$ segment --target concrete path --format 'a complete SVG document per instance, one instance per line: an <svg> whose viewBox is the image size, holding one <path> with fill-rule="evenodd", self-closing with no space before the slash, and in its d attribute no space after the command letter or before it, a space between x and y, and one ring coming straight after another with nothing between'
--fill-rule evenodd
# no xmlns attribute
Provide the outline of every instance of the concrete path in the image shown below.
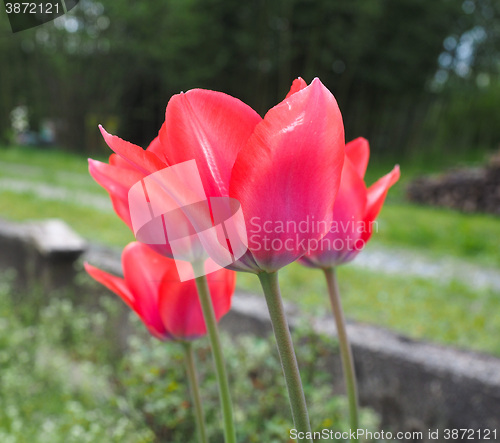
<svg viewBox="0 0 500 443"><path fill-rule="evenodd" d="M21 180L9 178L0 178L0 191L10 191L16 193L31 193L40 199L54 201L59 201L70 204L94 209L105 212L113 212L112 206L109 198L89 192L83 191L76 189L69 189L62 187L33 181Z"/></svg>
<svg viewBox="0 0 500 443"><path fill-rule="evenodd" d="M483 289L491 289L500 293L500 269L483 267L463 259L452 257L432 257L410 249L396 248L389 248L368 244L365 250L360 253L350 265L388 274L406 275L439 280L445 283L454 280L472 288Z"/></svg>

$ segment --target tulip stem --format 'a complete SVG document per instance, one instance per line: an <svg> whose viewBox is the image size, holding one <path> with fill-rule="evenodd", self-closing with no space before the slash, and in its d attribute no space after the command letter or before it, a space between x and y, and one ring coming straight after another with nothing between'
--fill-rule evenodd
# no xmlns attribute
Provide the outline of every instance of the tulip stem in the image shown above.
<svg viewBox="0 0 500 443"><path fill-rule="evenodd" d="M304 442L312 442L311 438L305 438L306 433L310 433L311 429L308 412L297 361L289 328L285 313L280 291L277 272L267 273L263 272L258 274L265 296L276 340L289 397L290 404L295 428L299 435L304 435L297 441Z"/></svg>
<svg viewBox="0 0 500 443"><path fill-rule="evenodd" d="M327 283L329 296L336 324L339 342L340 352L347 395L349 404L350 426L354 433L358 428L358 400L357 385L354 364L351 347L348 339L343 311L341 303L339 289L335 271L333 267L323 269ZM351 441L358 441L356 438Z"/></svg>
<svg viewBox="0 0 500 443"><path fill-rule="evenodd" d="M196 275L201 275L195 279L202 310L211 346L215 367L216 375L218 383L220 400L221 402L224 427L225 443L236 443L236 436L233 417L233 412L228 380L218 329L217 323L206 277L204 273L203 263L196 263L195 261L192 265Z"/></svg>
<svg viewBox="0 0 500 443"><path fill-rule="evenodd" d="M191 395L194 407L194 411L199 443L208 443L205 424L204 414L201 400L198 380L197 376L193 350L191 342L182 342L185 352L186 367Z"/></svg>

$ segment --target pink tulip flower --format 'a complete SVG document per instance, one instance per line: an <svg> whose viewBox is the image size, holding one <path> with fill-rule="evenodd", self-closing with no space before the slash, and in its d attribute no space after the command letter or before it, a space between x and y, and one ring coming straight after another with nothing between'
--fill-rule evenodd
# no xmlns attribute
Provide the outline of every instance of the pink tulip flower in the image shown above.
<svg viewBox="0 0 500 443"><path fill-rule="evenodd" d="M340 187L333 211L333 222L329 232L303 257L298 262L304 265L319 268L329 268L352 261L364 247L373 233L375 220L383 206L389 188L397 182L400 176L399 166L395 166L393 170L367 188L364 180L369 158L369 145L367 140L363 138L358 138L346 144L345 149L346 156L343 168Z"/></svg>
<svg viewBox="0 0 500 443"><path fill-rule="evenodd" d="M127 197L128 191L132 185L146 176L167 167L195 159L207 197L230 197L240 202L245 221L241 237L248 239L248 251L229 268L256 273L273 272L298 259L310 249L309 242L320 240L330 229L335 199L338 190L344 158L344 132L341 114L335 98L317 78L309 86L301 79L296 79L286 99L271 109L263 119L252 109L237 99L219 92L197 89L173 96L167 105L165 122L156 138L146 150L102 131L105 141L117 155L110 158L110 165L90 160L90 173L110 194L116 213L131 227ZM154 249L169 257L172 252L168 244Z"/></svg>
<svg viewBox="0 0 500 443"><path fill-rule="evenodd" d="M177 266L192 267L188 262L181 263L165 257L155 252L146 245L136 242L132 242L124 248L122 255L122 262L124 278L117 277L85 263L85 269L92 277L116 294L137 314L152 335L161 340L191 340L206 334L206 328L194 279L180 283L178 275ZM207 277L216 318L218 320L230 310L232 295L235 289L236 277L234 272L226 269L221 269L206 276Z"/></svg>

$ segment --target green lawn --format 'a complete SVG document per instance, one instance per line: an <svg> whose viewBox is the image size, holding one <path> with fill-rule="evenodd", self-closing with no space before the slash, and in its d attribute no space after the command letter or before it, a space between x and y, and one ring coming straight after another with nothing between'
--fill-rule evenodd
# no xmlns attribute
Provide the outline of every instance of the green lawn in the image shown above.
<svg viewBox="0 0 500 443"><path fill-rule="evenodd" d="M53 201L38 198L33 192L16 193L11 191L0 191L0 217L12 220L27 220L51 218L59 218L64 220L78 233L90 241L117 246L124 246L129 242L134 240L133 235L126 225L111 211L104 212L69 202Z"/></svg>
<svg viewBox="0 0 500 443"><path fill-rule="evenodd" d="M344 310L347 317L362 322L384 326L413 338L424 339L495 354L500 356L500 342L497 337L500 326L500 311L499 294L491 290L473 290L456 282L443 283L430 279L404 276L386 275L349 266L338 268L338 277ZM326 292L326 285L322 271L302 267L296 263L280 270L280 283L284 300L292 301L302 308L304 315L331 316L331 309ZM239 286L248 291L258 291L258 279L255 275L241 273L238 277Z"/></svg>
<svg viewBox="0 0 500 443"><path fill-rule="evenodd" d="M500 309L497 302L498 296L490 291L476 290L454 283L443 284L433 280L377 274L347 266L338 270L347 317L387 326L409 335L490 352L500 355L500 348L494 337L500 326ZM34 184L41 183L70 190L74 198L60 200L41 198L32 190L19 192L0 190L0 217L16 220L39 219L54 217L61 218L87 239L116 246L123 246L134 238L127 228L112 212L110 203L108 210L96 209L84 204L83 196L94 195L105 200L108 194L94 183L88 174L86 158L55 151L19 149L0 149L0 180L24 180ZM477 264L500 268L500 219L494 216L465 214L450 210L417 206L404 201L404 187L411 177L421 173L421 167L409 164L407 176L402 164L402 180L390 191L388 200L378 220L378 231L371 240L372 246L380 245L385 247L408 248L433 257L456 257ZM298 303L308 312L318 313L330 311L326 300L321 273L293 265L280 272L285 297ZM240 274L238 284L243 289L260 291L255 276ZM385 164L369 167L369 182L373 181L393 166ZM21 175L23 165L30 167Z"/></svg>
<svg viewBox="0 0 500 443"><path fill-rule="evenodd" d="M20 164L45 168L49 171L64 171L74 173L80 173L85 174L87 170L86 156L71 153L52 148L15 147L0 147L0 161L16 164ZM97 160L106 161L106 157L101 155Z"/></svg>
<svg viewBox="0 0 500 443"><path fill-rule="evenodd" d="M477 214L464 214L448 209L419 206L407 203L394 203L388 202L383 209L378 221L378 233L374 234L371 241L375 244L398 247L409 247L436 256L453 256L463 258L487 266L500 267L500 218L491 215Z"/></svg>
<svg viewBox="0 0 500 443"><path fill-rule="evenodd" d="M107 192L96 183L89 175L87 159L85 157L53 150L42 150L30 148L16 148L0 149L0 180L10 179L27 182L34 185L39 183L70 190L72 195L66 199L48 198L41 198L37 195L36 190L25 190L21 192L2 189L0 185L0 216L12 220L21 220L52 218L56 217L64 220L78 233L89 240L101 243L117 246L123 246L133 240L133 235L124 223L119 220L112 210L111 202L109 202L108 210L96 209L82 201L81 196L94 196L105 200L109 200Z"/></svg>

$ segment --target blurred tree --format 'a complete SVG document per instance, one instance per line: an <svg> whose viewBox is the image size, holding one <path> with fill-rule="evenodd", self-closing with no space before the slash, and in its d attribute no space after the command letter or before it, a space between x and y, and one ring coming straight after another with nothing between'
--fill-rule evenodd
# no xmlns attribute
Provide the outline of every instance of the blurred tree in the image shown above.
<svg viewBox="0 0 500 443"><path fill-rule="evenodd" d="M12 35L8 33L8 24L0 22L0 95L0 138L8 132L8 113L19 103L29 104L33 125L46 116L57 120L61 145L77 150L95 149L99 139L95 125L98 121L115 127L121 136L145 147L155 135L161 124L166 104L172 94L195 87L215 89L237 96L262 113L282 99L294 78L301 75L308 81L317 76L333 91L343 112L348 140L360 135L370 138L374 151L397 154L436 142L442 145L473 143L495 144L499 142L498 129L479 121L479 117L468 119L470 137L458 137L456 127L460 118L467 118L467 105L473 96L478 117L494 107L487 93L497 83L500 55L500 2L493 0L438 0L431 2L420 0L259 0L241 3L224 0L162 0L130 4L124 0L103 3L93 0L81 0L76 8L53 23Z"/></svg>

